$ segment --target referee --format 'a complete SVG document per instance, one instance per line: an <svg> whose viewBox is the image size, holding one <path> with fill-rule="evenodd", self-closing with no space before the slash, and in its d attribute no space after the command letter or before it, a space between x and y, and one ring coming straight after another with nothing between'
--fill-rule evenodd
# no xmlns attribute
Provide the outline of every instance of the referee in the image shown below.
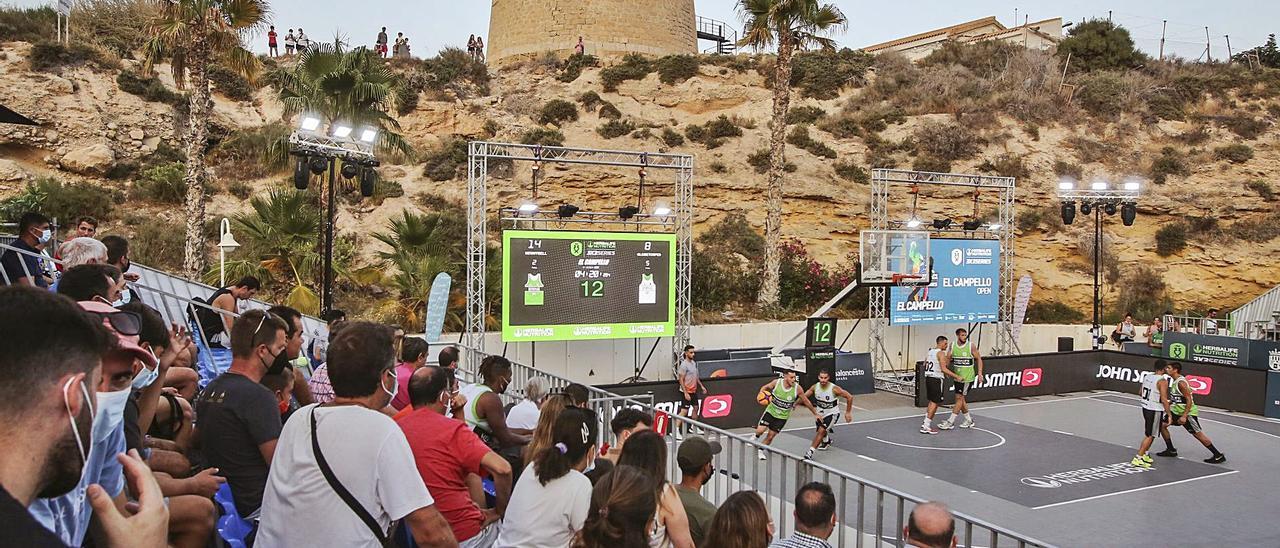
<svg viewBox="0 0 1280 548"><path fill-rule="evenodd" d="M687 345L684 349L682 358L677 369L678 385L682 397L680 411L681 415L696 420L702 399L707 391L700 378L697 363L695 359L695 346ZM685 421L678 421L676 436L678 440L683 438L682 431L687 429L688 425Z"/></svg>

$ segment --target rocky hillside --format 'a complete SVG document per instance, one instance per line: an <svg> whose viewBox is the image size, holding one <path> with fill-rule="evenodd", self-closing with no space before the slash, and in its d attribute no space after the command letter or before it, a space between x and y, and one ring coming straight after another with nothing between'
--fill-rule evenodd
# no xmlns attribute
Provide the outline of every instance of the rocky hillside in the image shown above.
<svg viewBox="0 0 1280 548"><path fill-rule="evenodd" d="M1280 216L1272 189L1280 162L1280 78L1240 68L1174 66L1142 73L1071 76L1061 88L1056 58L1019 53L1002 67L981 67L963 56L915 67L898 59L867 60L848 54L815 60L796 84L783 233L802 242L818 260L835 268L857 249L858 231L868 226L869 168L880 166L1012 175L1018 177L1016 267L1035 278L1035 302L1060 302L1083 312L1090 301L1087 222L1062 227L1054 191L1059 178L1143 178L1144 193L1135 227L1122 227L1117 216L1108 223L1108 302L1168 297L1180 310L1208 305L1236 306L1280 282ZM771 92L766 85L770 60L741 56L671 64L625 61L608 68L570 66L551 60L491 72L487 86L427 87L402 106L399 122L418 157L384 162L382 179L398 182L404 193L373 203L344 204L339 229L361 236L381 230L404 209L422 208L422 193L457 201L465 197L465 163L457 162L457 142L472 139L558 141L570 146L688 152L696 155L696 231L701 233L730 213L742 213L761 230L765 176L756 169L768 142ZM157 70L164 88L149 96L122 91L119 75L136 64L76 63L33 71L27 42L0 44L0 102L43 123L38 129L0 125L0 199L16 195L34 178L50 175L103 187L129 197L128 212L113 224L128 232L155 219L177 221L181 208L148 201L132 191L136 177L119 166L146 167L150 157L178 144L174 132L183 111L157 99L175 88L165 66ZM539 188L545 206L564 200L591 210L610 210L635 197L638 180L635 170L550 166ZM237 101L216 92L215 125L231 135L280 121L281 108L268 85ZM285 185L286 172L235 174L218 170L209 214L228 215L247 208L246 195ZM973 205L968 194L926 188L919 200L921 219L969 217ZM518 165L491 180L490 207L515 206L529 192L529 166ZM1153 276L1167 284L1136 297L1118 290ZM650 174L647 196L669 196L673 189L661 174ZM891 218L910 216L910 198L903 193L892 196ZM380 243L358 236L360 254L371 258ZM995 212L994 196L984 196L979 209L984 217Z"/></svg>

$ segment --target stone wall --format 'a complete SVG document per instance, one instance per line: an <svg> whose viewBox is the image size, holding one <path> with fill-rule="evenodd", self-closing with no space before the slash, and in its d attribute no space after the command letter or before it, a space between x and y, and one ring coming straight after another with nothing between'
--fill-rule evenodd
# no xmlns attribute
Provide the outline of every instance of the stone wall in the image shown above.
<svg viewBox="0 0 1280 548"><path fill-rule="evenodd" d="M694 0L492 0L491 22L487 43L488 61L497 62L535 55L548 51L567 54L572 52L579 36L583 37L587 54L608 57L633 52L654 55L697 53Z"/></svg>

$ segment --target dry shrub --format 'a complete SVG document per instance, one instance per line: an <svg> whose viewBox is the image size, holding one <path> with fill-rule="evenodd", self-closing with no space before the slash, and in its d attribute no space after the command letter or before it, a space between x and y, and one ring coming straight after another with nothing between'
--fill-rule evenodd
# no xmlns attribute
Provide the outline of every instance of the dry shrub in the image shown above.
<svg viewBox="0 0 1280 548"><path fill-rule="evenodd" d="M948 162L969 159L979 152L983 143L981 138L971 128L955 123L930 122L918 127L914 134L915 147L917 154Z"/></svg>

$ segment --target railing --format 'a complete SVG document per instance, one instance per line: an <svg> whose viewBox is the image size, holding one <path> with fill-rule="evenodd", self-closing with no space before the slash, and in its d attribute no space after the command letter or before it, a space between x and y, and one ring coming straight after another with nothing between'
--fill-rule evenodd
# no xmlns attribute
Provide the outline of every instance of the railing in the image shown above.
<svg viewBox="0 0 1280 548"><path fill-rule="evenodd" d="M736 28L724 22L703 17L697 17L696 24L698 38L717 42L715 49L717 53L725 54L734 52L738 39L738 33Z"/></svg>
<svg viewBox="0 0 1280 548"><path fill-rule="evenodd" d="M1185 315L1184 316L1168 314L1162 317L1162 327L1165 332L1195 333L1209 335L1233 336L1234 332L1232 327L1234 318L1213 318ZM1105 334L1109 332L1104 329Z"/></svg>
<svg viewBox="0 0 1280 548"><path fill-rule="evenodd" d="M1280 331L1280 286L1277 286L1232 312L1230 316L1232 321L1233 333L1237 336L1248 338L1262 338L1270 332Z"/></svg>

